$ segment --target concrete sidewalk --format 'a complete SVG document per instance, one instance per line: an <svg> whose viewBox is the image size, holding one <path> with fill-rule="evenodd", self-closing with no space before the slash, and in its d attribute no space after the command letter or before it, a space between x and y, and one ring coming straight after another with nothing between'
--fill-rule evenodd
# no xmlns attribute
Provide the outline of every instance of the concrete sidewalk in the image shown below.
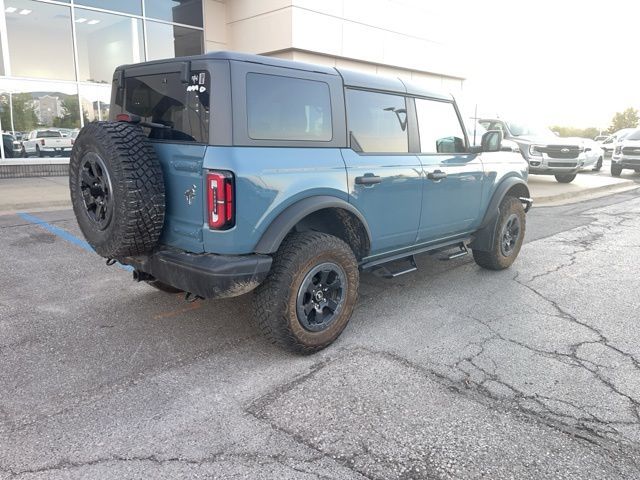
<svg viewBox="0 0 640 480"><path fill-rule="evenodd" d="M629 178L615 178L602 174L581 173L571 184L562 184L557 182L553 176L544 176L530 175L529 180L529 186L536 205L557 205L569 203L606 195L636 188L640 188L640 184ZM7 213L21 211L71 208L68 187L68 176L61 177L43 177L0 179L0 213Z"/></svg>
<svg viewBox="0 0 640 480"><path fill-rule="evenodd" d="M0 213L5 213L37 209L42 210L54 208L71 208L68 183L68 176L61 176L57 177L42 177L20 178L0 179Z"/></svg>

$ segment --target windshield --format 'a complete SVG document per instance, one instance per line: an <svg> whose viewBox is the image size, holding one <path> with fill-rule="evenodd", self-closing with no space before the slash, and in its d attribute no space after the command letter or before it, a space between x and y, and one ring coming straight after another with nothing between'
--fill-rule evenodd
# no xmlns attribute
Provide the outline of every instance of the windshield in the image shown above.
<svg viewBox="0 0 640 480"><path fill-rule="evenodd" d="M506 122L511 135L516 137L523 136L554 136L552 131L546 127L540 126L528 125L523 123L511 122Z"/></svg>
<svg viewBox="0 0 640 480"><path fill-rule="evenodd" d="M637 130L629 134L625 139L628 140L640 140L640 129Z"/></svg>

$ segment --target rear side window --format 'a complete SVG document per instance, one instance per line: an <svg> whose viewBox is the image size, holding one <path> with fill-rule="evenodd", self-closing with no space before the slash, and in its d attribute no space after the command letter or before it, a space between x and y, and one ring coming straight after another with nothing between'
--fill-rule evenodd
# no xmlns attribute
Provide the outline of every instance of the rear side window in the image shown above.
<svg viewBox="0 0 640 480"><path fill-rule="evenodd" d="M408 153L407 115L405 97L396 95L357 90L347 89L346 94L346 101L348 129L358 143L363 152L372 153Z"/></svg>
<svg viewBox="0 0 640 480"><path fill-rule="evenodd" d="M333 136L329 84L319 81L255 73L248 73L246 77L246 92L248 133L250 138L256 140L305 141L331 141Z"/></svg>
<svg viewBox="0 0 640 480"><path fill-rule="evenodd" d="M192 71L189 84L182 83L179 72L133 77L125 79L125 101L124 110L129 113L138 115L146 122L161 124L165 128L144 128L150 139L208 143L209 137L210 98L209 85L209 73L204 71Z"/></svg>
<svg viewBox="0 0 640 480"><path fill-rule="evenodd" d="M458 116L452 103L421 99L416 99L416 106L421 149L421 153L462 153L466 152L465 138Z"/></svg>

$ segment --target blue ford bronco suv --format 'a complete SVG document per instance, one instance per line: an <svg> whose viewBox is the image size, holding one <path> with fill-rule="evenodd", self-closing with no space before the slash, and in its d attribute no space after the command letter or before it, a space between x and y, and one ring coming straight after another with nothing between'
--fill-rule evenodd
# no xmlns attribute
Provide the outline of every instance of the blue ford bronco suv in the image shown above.
<svg viewBox="0 0 640 480"><path fill-rule="evenodd" d="M436 252L448 259L472 252L478 266L496 271L510 266L519 253L525 233L525 213L531 205L527 183L527 165L520 154L500 151L501 131L485 132L480 146L470 146L455 99L397 78L386 78L334 68L246 54L218 52L208 54L118 67L113 76L110 121L88 123L75 140L70 163L70 192L77 221L88 242L110 264L117 262L134 267L133 278L168 292L185 291L188 298L217 298L238 296L253 291L254 321L273 342L293 351L310 354L331 344L345 328L356 304L360 272L370 270L390 278L416 269L414 254Z"/></svg>

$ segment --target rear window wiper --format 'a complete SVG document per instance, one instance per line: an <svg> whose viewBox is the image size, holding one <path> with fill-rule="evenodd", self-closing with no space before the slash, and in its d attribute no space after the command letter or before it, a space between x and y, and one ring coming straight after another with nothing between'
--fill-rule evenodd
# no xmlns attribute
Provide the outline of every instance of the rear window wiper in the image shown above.
<svg viewBox="0 0 640 480"><path fill-rule="evenodd" d="M171 126L153 122L149 122L143 121L141 117L137 115L124 113L116 115L116 121L130 123L142 126L142 127L162 129L173 129L173 127Z"/></svg>

